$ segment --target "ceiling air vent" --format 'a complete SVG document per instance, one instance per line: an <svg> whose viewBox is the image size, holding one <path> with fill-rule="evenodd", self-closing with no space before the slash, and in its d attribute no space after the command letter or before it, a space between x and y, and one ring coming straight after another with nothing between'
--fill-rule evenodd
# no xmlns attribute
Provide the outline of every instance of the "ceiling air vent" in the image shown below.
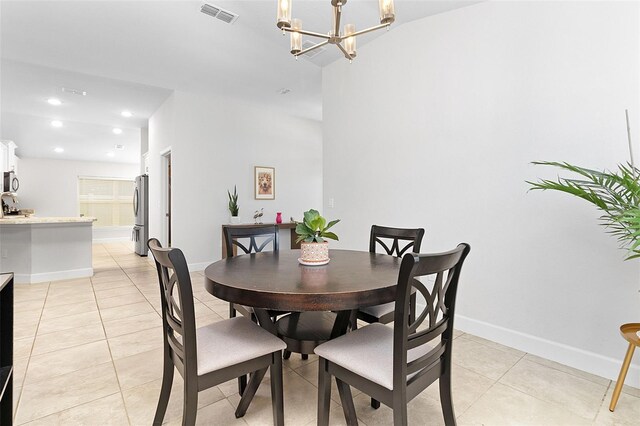
<svg viewBox="0 0 640 426"><path fill-rule="evenodd" d="M302 55L302 56L306 57L310 59L324 52L325 51L325 47L320 47ZM316 44L308 40L304 40L302 44L302 50L304 50L313 46Z"/></svg>
<svg viewBox="0 0 640 426"><path fill-rule="evenodd" d="M201 8L201 12L208 15L216 18L228 24L233 24L238 18L240 16L229 11L223 9L219 7L207 4L203 4Z"/></svg>

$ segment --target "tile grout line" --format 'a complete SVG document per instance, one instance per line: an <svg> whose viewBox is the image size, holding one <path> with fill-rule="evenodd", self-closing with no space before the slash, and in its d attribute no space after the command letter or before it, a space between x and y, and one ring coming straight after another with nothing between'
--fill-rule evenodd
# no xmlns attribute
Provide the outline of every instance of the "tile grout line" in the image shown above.
<svg viewBox="0 0 640 426"><path fill-rule="evenodd" d="M42 316L46 302L48 296L51 283L49 282L47 285L47 289L45 295L42 307L34 335L32 346L27 359L27 364L25 367L25 373L20 384L20 393L16 402L15 411L12 417L14 422L15 422L17 414L20 408L20 404L23 392L24 392L24 384L28 371L30 360L31 362L32 353L38 333ZM13 392L13 389L10 390Z"/></svg>
<svg viewBox="0 0 640 426"><path fill-rule="evenodd" d="M120 398L122 401L123 406L129 425L132 424L124 398L119 376L116 368L111 349L104 324L102 317L93 285L91 281L91 285L95 300L98 307L98 312L105 337L111 361L112 366L118 385Z"/></svg>

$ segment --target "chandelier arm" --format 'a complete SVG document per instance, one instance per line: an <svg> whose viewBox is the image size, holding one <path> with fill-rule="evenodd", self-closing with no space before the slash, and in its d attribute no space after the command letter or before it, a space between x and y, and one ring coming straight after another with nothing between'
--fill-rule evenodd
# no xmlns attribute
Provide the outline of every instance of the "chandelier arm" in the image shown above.
<svg viewBox="0 0 640 426"><path fill-rule="evenodd" d="M341 6L335 6L333 7L334 11L334 34L335 36L339 36L340 32L341 10Z"/></svg>
<svg viewBox="0 0 640 426"><path fill-rule="evenodd" d="M326 45L330 42L326 41L324 41L301 51L293 55L296 57L307 53L311 51Z"/></svg>
<svg viewBox="0 0 640 426"><path fill-rule="evenodd" d="M287 32L293 32L305 35L322 38L326 40L330 39L330 36L321 33L313 32L305 30L297 30L290 28L282 28Z"/></svg>
<svg viewBox="0 0 640 426"><path fill-rule="evenodd" d="M341 43L337 43L336 45L343 53L347 59L352 60L353 60L353 58L344 48Z"/></svg>
<svg viewBox="0 0 640 426"><path fill-rule="evenodd" d="M385 28L390 26L390 23L384 23L386 24L382 24L372 27L362 30L356 32L349 35L348 37L355 37L359 35L360 35L374 31ZM347 37L342 37L344 38L342 39L347 38Z"/></svg>

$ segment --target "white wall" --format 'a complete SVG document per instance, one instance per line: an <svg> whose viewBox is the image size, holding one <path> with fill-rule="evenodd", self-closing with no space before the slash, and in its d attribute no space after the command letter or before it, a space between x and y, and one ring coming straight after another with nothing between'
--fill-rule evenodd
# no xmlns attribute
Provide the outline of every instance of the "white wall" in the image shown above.
<svg viewBox="0 0 640 426"><path fill-rule="evenodd" d="M286 222L291 215L300 218L304 210L320 207L322 200L322 137L321 124L315 121L284 115L276 109L228 99L213 99L176 91L149 120L150 237L162 236L163 219L161 185L161 152L170 146L172 159L172 192L173 214L172 243L183 250L192 269L201 269L221 256L221 225L228 222L227 191L237 185L241 220L251 223L254 210L264 208L264 222L274 222L277 211L281 211ZM276 167L276 200L254 200L253 174L255 165Z"/></svg>
<svg viewBox="0 0 640 426"><path fill-rule="evenodd" d="M139 165L135 164L60 160L29 158L21 158L19 169L20 188L18 192L18 197L21 208L34 208L38 217L65 216L79 216L78 181L78 176L126 178L132 179L138 174ZM130 227L122 228L94 228L94 241L104 241L122 239L129 239L131 232Z"/></svg>
<svg viewBox="0 0 640 426"><path fill-rule="evenodd" d="M619 324L640 321L639 284L639 262L623 262L624 254L598 224L598 213L592 206L563 194L529 192L525 180L556 176L556 171L530 165L535 160L567 161L595 168L611 168L628 159L624 115L625 107L631 111L633 129L639 129L639 8L636 2L488 2L403 25L362 48L353 64L341 60L323 69L324 203L326 216L343 219L336 229L341 238L340 247L366 249L371 224L426 227L423 252L447 249L468 241L472 249L462 275L456 327L597 374L615 379L627 344L618 333ZM639 358L627 381L640 386ZM635 130L636 152L640 133ZM328 208L333 197L336 208Z"/></svg>

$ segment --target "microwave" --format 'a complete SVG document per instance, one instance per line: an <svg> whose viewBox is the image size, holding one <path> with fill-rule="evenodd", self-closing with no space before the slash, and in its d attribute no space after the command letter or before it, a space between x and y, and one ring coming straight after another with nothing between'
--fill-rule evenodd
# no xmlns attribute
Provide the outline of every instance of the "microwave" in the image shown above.
<svg viewBox="0 0 640 426"><path fill-rule="evenodd" d="M17 192L19 188L19 181L16 176L14 171L10 171L8 172L4 172L2 184L2 192Z"/></svg>

